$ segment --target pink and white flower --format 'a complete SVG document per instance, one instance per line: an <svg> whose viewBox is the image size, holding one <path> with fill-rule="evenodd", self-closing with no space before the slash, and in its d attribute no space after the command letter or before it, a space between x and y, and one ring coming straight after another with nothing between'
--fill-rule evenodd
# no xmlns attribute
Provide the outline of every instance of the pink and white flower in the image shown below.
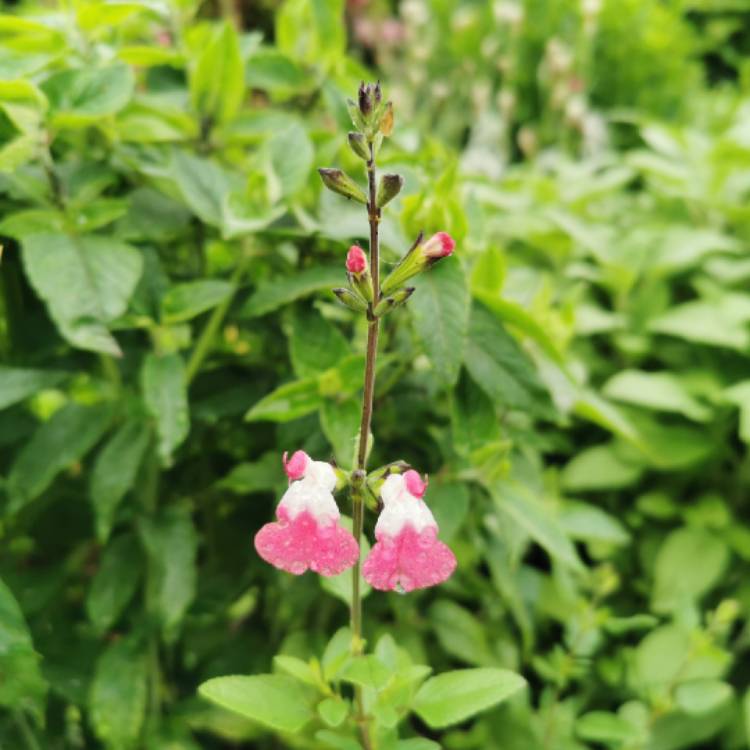
<svg viewBox="0 0 750 750"><path fill-rule="evenodd" d="M406 592L439 584L446 580L455 570L456 560L452 551L437 539L438 526L433 515L422 498L427 485L416 471L410 470L401 475L396 473L388 477L382 486L381 495L384 507L375 528L376 542L362 567L364 577L375 589Z"/></svg>
<svg viewBox="0 0 750 750"><path fill-rule="evenodd" d="M255 536L255 547L259 555L272 565L295 575L299 575L310 569L324 576L335 576L352 566L358 558L359 548L352 534L340 525L340 513L332 493L336 485L336 475L330 463L314 461L303 451L296 451L289 461L284 453L285 470L290 479L290 486L284 494L276 510L277 522L265 524Z"/></svg>

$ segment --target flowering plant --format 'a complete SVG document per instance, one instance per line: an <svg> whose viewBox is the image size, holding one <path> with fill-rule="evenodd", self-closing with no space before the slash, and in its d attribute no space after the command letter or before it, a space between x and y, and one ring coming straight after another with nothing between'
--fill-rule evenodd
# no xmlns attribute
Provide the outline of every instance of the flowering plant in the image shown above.
<svg viewBox="0 0 750 750"><path fill-rule="evenodd" d="M372 442L371 431L379 329L382 318L409 299L415 289L405 283L455 251L455 241L442 230L425 240L422 233L385 279L380 282L379 225L383 208L400 192L404 181L400 175L386 174L377 181L376 158L394 123L393 105L383 98L380 84L360 85L357 102L348 101L355 132L348 133L349 146L366 163L367 191L341 169L319 169L325 187L366 207L370 231L369 256L358 244L349 247L345 263L348 286L332 290L342 304L367 318L367 340L361 414L353 465L350 470L314 459L301 450L282 458L289 485L276 510L276 521L265 524L255 536L255 549L265 561L295 576L310 571L330 578L351 569L350 628L335 633L320 661L305 662L285 655L276 657L275 665L282 674L215 678L201 685L202 696L283 733L309 734L319 743L304 747L362 747L366 749L418 747L399 741L398 725L413 710L427 725L437 728L456 723L507 698L524 686L524 679L510 671L490 668L459 670L427 679L431 668L413 663L410 655L387 634L379 639L372 654L366 654L362 620L361 577L375 589L405 593L442 583L452 575L457 564L453 551L438 539L439 527L425 500L428 480L403 461L395 461L369 472L366 468ZM362 564L362 542L366 508L380 511L374 530L375 542ZM333 492L348 489L352 511L352 532L343 523ZM427 739L420 747L439 747Z"/></svg>

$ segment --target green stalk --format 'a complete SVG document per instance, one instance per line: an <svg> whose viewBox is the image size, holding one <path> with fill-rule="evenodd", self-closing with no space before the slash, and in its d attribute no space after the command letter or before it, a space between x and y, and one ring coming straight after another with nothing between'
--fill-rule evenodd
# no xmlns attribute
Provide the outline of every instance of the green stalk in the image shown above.
<svg viewBox="0 0 750 750"><path fill-rule="evenodd" d="M379 227L380 213L376 201L376 177L375 160L372 143L369 144L370 157L367 163L369 198L367 206L370 229L370 269L373 287L373 301L368 308L368 332L361 420L358 441L356 473L361 483L365 478L369 438L372 418L379 325L379 320L371 314L380 297L379 272ZM351 624L352 632L352 652L355 656L363 653L362 624L362 609L360 585L361 552L353 566L352 577ZM370 734L369 717L365 716L362 688L355 685L355 698L357 717L365 750L373 750L374 746ZM353 534L360 548L364 521L364 504L361 484L351 492L353 511Z"/></svg>

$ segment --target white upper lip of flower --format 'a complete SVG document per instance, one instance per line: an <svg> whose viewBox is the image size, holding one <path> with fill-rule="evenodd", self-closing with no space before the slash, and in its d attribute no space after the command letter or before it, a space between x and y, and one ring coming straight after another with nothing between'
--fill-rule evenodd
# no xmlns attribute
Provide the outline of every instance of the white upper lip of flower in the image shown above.
<svg viewBox="0 0 750 750"><path fill-rule="evenodd" d="M336 474L329 463L318 461L309 461L301 480L293 481L283 496L279 505L284 507L292 519L306 510L317 520L322 522L336 520L340 517L339 510L332 493L336 485Z"/></svg>
<svg viewBox="0 0 750 750"><path fill-rule="evenodd" d="M408 492L403 475L393 474L386 479L382 487L381 492L384 508L380 515L375 529L376 535L396 536L407 525L411 525L418 533L429 527L437 530L438 526L432 513L424 501Z"/></svg>

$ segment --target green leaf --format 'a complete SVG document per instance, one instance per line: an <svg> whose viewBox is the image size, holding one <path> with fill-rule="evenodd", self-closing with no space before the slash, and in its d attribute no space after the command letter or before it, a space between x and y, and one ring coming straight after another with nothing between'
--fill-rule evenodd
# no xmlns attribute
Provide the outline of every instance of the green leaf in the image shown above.
<svg viewBox="0 0 750 750"><path fill-rule="evenodd" d="M42 390L53 387L66 377L67 373L59 371L19 368L0 365L0 409L6 408Z"/></svg>
<svg viewBox="0 0 750 750"><path fill-rule="evenodd" d="M435 267L421 274L414 282L416 289L409 302L409 307L416 330L432 363L437 377L443 387L451 387L457 382L460 368L464 355L464 349L469 321L469 294L467 280L460 261L455 256L444 259Z"/></svg>
<svg viewBox="0 0 750 750"><path fill-rule="evenodd" d="M595 742L611 743L619 743L624 742L633 737L634 727L626 720L615 714L602 711L592 711L579 717L576 722L576 733L582 739Z"/></svg>
<svg viewBox="0 0 750 750"><path fill-rule="evenodd" d="M441 539L446 542L450 541L461 527L469 511L470 497L468 486L464 483L453 482L449 483L436 483L431 482L426 499L438 523Z"/></svg>
<svg viewBox="0 0 750 750"><path fill-rule="evenodd" d="M573 457L563 469L561 477L562 486L569 492L592 491L629 487L639 481L645 468L629 456L615 443L608 444L588 447Z"/></svg>
<svg viewBox="0 0 750 750"><path fill-rule="evenodd" d="M123 108L131 99L135 84L134 74L129 66L122 64L116 64L101 68L89 67L74 70L64 70L54 74L41 87L49 99L53 125L57 127L80 127L95 123L103 117L114 114Z"/></svg>
<svg viewBox="0 0 750 750"><path fill-rule="evenodd" d="M86 406L71 402L55 413L50 420L42 424L21 450L12 466L7 482L7 488L10 498L7 511L10 515L17 513L44 492L60 472L82 458L102 436L107 429L111 419L111 411L106 405Z"/></svg>
<svg viewBox="0 0 750 750"><path fill-rule="evenodd" d="M149 431L147 425L139 418L129 418L114 434L98 454L91 473L89 493L95 514L97 538L102 542L106 541L112 528L117 508L127 492L134 484L141 461L149 442Z"/></svg>
<svg viewBox="0 0 750 750"><path fill-rule="evenodd" d="M36 234L26 236L23 242L23 260L26 273L33 287L46 304L52 318L63 336L74 346L107 354L120 355L119 347L106 328L107 324L122 315L141 275L142 259L138 251L126 244L103 237L88 237L72 238L62 234Z"/></svg>
<svg viewBox="0 0 750 750"><path fill-rule="evenodd" d="M257 317L265 314L296 300L322 290L328 290L342 283L345 277L344 269L337 267L316 266L302 271L292 271L288 275L266 282L258 288L242 309L241 314L247 317Z"/></svg>
<svg viewBox="0 0 750 750"><path fill-rule="evenodd" d="M194 597L196 588L196 565L198 538L189 511L180 507L172 506L154 518L141 518L139 530L153 570L149 607L159 618L167 638L172 638Z"/></svg>
<svg viewBox="0 0 750 750"><path fill-rule="evenodd" d="M627 530L619 520L598 507L584 503L570 501L565 503L560 515L560 524L564 531L572 538L586 541L616 545L626 545L630 540L630 536Z"/></svg>
<svg viewBox="0 0 750 750"><path fill-rule="evenodd" d="M307 90L314 84L314 80L299 66L290 58L272 47L256 51L250 58L246 70L246 79L249 87L263 89L284 95L291 95L297 92Z"/></svg>
<svg viewBox="0 0 750 750"><path fill-rule="evenodd" d="M335 728L341 725L345 720L349 713L349 706L348 702L340 698L327 698L319 703L317 709L320 716L326 725Z"/></svg>
<svg viewBox="0 0 750 750"><path fill-rule="evenodd" d="M27 627L22 611L11 591L0 579L0 673L4 677L0 681L0 705L11 709L31 711L40 721L44 712L44 702L47 686L39 666L40 657L34 650L30 633Z"/></svg>
<svg viewBox="0 0 750 750"><path fill-rule="evenodd" d="M137 747L145 716L147 693L147 659L129 640L114 641L99 658L90 691L88 705L90 721L95 734L108 750L130 750Z"/></svg>
<svg viewBox="0 0 750 750"><path fill-rule="evenodd" d="M464 363L472 378L498 406L526 411L538 411L540 402L548 400L534 368L526 355L493 314L482 305L475 304L472 309Z"/></svg>
<svg viewBox="0 0 750 750"><path fill-rule="evenodd" d="M355 397L339 401L325 398L320 408L320 420L323 431L333 449L335 458L339 465L347 467L352 465L358 436L361 418L361 405Z"/></svg>
<svg viewBox="0 0 750 750"><path fill-rule="evenodd" d="M204 279L175 285L170 288L161 300L161 309L163 321L171 324L188 320L224 302L234 292L234 285L228 281L213 279Z"/></svg>
<svg viewBox="0 0 750 750"><path fill-rule="evenodd" d="M144 398L147 408L156 421L156 427L159 438L159 453L164 463L170 464L173 452L187 437L190 428L184 363L178 353L161 356L152 353L146 357L141 374L141 381Z"/></svg>
<svg viewBox="0 0 750 750"><path fill-rule="evenodd" d="M232 676L216 678L203 683L199 688L200 695L226 709L237 713L262 725L280 732L299 733L314 716L310 700L310 693L294 679L278 675L259 675L255 676Z"/></svg>
<svg viewBox="0 0 750 750"><path fill-rule="evenodd" d="M733 689L731 685L723 681L711 679L690 680L680 684L675 688L675 700L680 709L690 715L701 715L713 711L730 700L733 694Z"/></svg>
<svg viewBox="0 0 750 750"><path fill-rule="evenodd" d="M91 584L86 600L86 612L95 630L101 635L115 624L136 591L142 572L142 554L136 538L131 534L124 534L112 540L104 551L99 568Z"/></svg>
<svg viewBox="0 0 750 750"><path fill-rule="evenodd" d="M497 663L496 658L491 653L483 625L468 611L454 602L446 600L439 600L432 605L428 612L428 618L437 635L439 641L446 653L455 657L462 662L476 666L491 666Z"/></svg>
<svg viewBox="0 0 750 750"><path fill-rule="evenodd" d="M323 654L321 661L323 668L325 681L330 681L338 678L339 673L351 658L351 651L352 635L351 630L347 627L339 629L332 637L328 643Z"/></svg>
<svg viewBox="0 0 750 750"><path fill-rule="evenodd" d="M652 595L652 607L655 612L664 613L680 607L685 599L694 601L713 588L721 579L729 561L729 551L725 542L707 531L696 528L687 527L675 531L670 534L659 549L655 563L655 580Z"/></svg>
<svg viewBox="0 0 750 750"><path fill-rule="evenodd" d="M227 475L217 483L220 488L242 495L263 491L273 490L278 484L282 476L280 455L274 451L268 451L258 461L237 464Z"/></svg>
<svg viewBox="0 0 750 750"><path fill-rule="evenodd" d="M688 393L679 378L668 372L647 372L636 370L622 370L615 374L604 386L603 393L610 398L640 406L652 410L678 413L697 421L705 421L711 417L711 411Z"/></svg>
<svg viewBox="0 0 750 750"><path fill-rule="evenodd" d="M526 682L520 675L507 670L491 668L479 668L447 672L427 680L416 694L412 708L431 728L440 729L463 721L506 700L526 686Z"/></svg>
<svg viewBox="0 0 750 750"><path fill-rule="evenodd" d="M739 408L740 417L739 434L744 443L750 443L750 380L743 380L733 385L724 392L725 398L731 403L735 405Z"/></svg>
<svg viewBox="0 0 750 750"><path fill-rule="evenodd" d="M374 655L366 655L356 657L349 662L339 675L339 678L344 681L365 687L370 687L375 689L379 689L385 686L392 676L391 670L385 665Z"/></svg>
<svg viewBox="0 0 750 750"><path fill-rule="evenodd" d="M245 92L244 69L240 52L238 33L231 23L225 22L216 27L208 41L199 52L196 62L189 75L189 86L192 106L197 113L211 122L221 124L228 122L233 119L241 107Z"/></svg>
<svg viewBox="0 0 750 750"><path fill-rule="evenodd" d="M293 196L301 190L305 185L312 169L314 157L314 149L306 130L301 123L294 122L287 128L274 134L269 141L268 145L270 162L274 175L278 181L280 189L280 196L285 198Z"/></svg>
<svg viewBox="0 0 750 750"><path fill-rule="evenodd" d="M530 537L547 551L554 560L575 569L580 569L582 565L574 547L557 519L537 500L531 496L530 492L524 487L506 482L494 484L490 489L497 507L515 521Z"/></svg>
<svg viewBox="0 0 750 750"><path fill-rule="evenodd" d="M316 375L338 364L351 351L348 342L336 327L314 309L299 308L294 311L289 339L289 348L291 361L297 376L303 378Z"/></svg>
<svg viewBox="0 0 750 750"><path fill-rule="evenodd" d="M175 151L170 166L170 174L184 202L197 217L209 224L219 227L223 225L225 208L230 188L230 182L227 173L213 160L197 157L185 151Z"/></svg>
<svg viewBox="0 0 750 750"><path fill-rule="evenodd" d="M309 663L292 656L282 654L278 654L272 658L274 667L301 682L317 687L318 683L315 673Z"/></svg>

